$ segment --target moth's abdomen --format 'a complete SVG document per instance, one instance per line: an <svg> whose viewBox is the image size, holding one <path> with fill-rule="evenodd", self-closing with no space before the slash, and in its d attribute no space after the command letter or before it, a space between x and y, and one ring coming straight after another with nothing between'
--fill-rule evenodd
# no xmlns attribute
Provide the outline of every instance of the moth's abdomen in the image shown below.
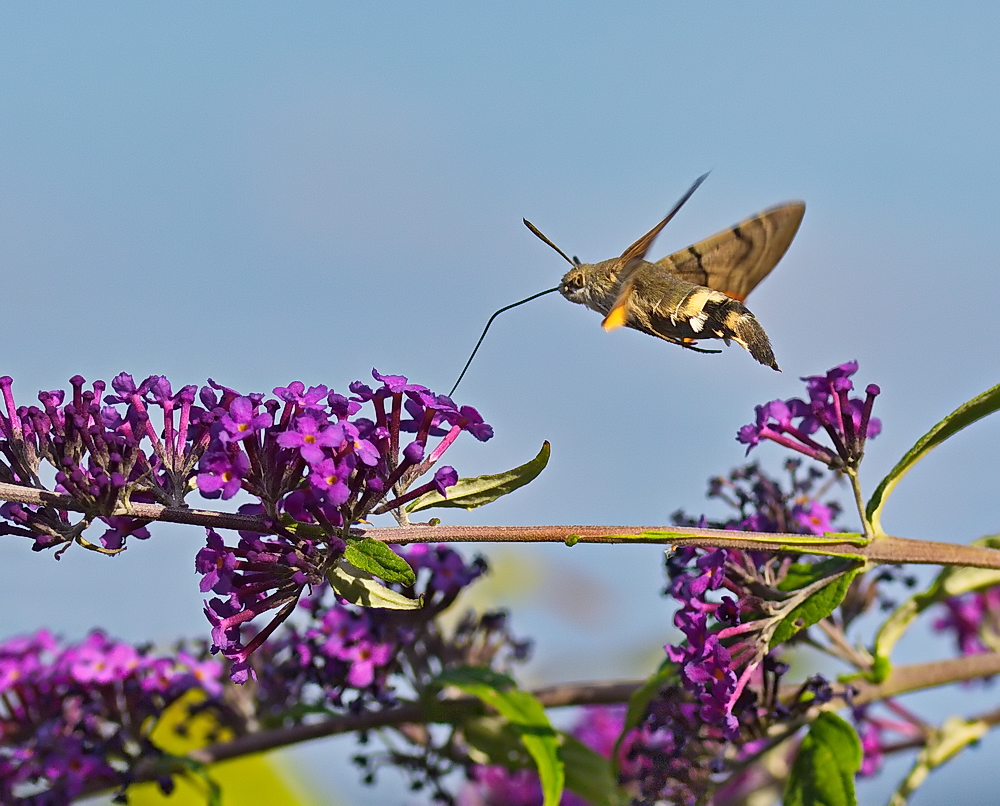
<svg viewBox="0 0 1000 806"><path fill-rule="evenodd" d="M652 311L647 323L640 323L638 328L671 341L685 343L707 338L720 338L727 342L734 341L748 351L759 363L778 370L768 337L754 315L742 303L723 294L701 286L692 286L682 300L672 305L660 304Z"/></svg>
<svg viewBox="0 0 1000 806"><path fill-rule="evenodd" d="M731 338L746 349L760 363L780 371L775 359L769 340L765 332L754 315L741 304L734 300L734 304L743 311L733 311L728 314L727 327L733 334Z"/></svg>

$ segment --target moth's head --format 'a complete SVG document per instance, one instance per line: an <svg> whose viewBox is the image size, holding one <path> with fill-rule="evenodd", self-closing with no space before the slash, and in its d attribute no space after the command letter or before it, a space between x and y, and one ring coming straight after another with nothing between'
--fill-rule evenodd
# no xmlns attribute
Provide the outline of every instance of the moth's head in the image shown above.
<svg viewBox="0 0 1000 806"><path fill-rule="evenodd" d="M582 304L600 312L606 313L616 296L621 265L619 257L594 264L578 264L563 276L559 289L561 294L570 301Z"/></svg>
<svg viewBox="0 0 1000 806"><path fill-rule="evenodd" d="M576 266L564 275L559 286L560 293L571 302L586 304L589 297L588 278L589 272L593 267L587 264L582 264Z"/></svg>

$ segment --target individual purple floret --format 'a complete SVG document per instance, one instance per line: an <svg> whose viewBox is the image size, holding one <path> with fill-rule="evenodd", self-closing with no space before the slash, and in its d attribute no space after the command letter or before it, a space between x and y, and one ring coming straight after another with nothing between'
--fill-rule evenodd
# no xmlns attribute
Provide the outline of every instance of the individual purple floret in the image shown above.
<svg viewBox="0 0 1000 806"><path fill-rule="evenodd" d="M875 384L867 386L865 399L848 397L853 385L849 379L858 369L858 362L849 362L832 369L824 375L801 378L806 382L809 401L794 398L785 401L777 400L756 407L756 422L742 427L737 434L737 441L747 445L747 454L763 439L768 439L804 454L834 469L857 466L863 456L865 441L878 435L881 430L881 421L870 417L875 397L881 392ZM834 447L824 446L812 437L821 427L829 437Z"/></svg>

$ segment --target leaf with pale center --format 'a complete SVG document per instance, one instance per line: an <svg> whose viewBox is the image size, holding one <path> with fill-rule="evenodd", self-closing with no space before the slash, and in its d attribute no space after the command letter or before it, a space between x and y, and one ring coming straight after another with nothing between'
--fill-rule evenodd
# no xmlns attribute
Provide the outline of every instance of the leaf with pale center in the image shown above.
<svg viewBox="0 0 1000 806"><path fill-rule="evenodd" d="M527 484L537 477L546 466L550 455L550 444L546 440L535 458L524 464L503 473L458 480L456 484L447 489L447 497L436 491L427 492L406 506L407 512L415 512L434 507L464 508L470 510L487 504Z"/></svg>

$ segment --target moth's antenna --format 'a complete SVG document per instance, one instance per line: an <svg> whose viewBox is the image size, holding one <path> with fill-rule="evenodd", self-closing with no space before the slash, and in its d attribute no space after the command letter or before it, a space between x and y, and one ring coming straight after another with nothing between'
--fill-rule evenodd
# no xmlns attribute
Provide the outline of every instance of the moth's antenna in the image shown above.
<svg viewBox="0 0 1000 806"><path fill-rule="evenodd" d="M483 341L488 330L497 316L506 311L531 301L542 296L559 290L558 286L535 294L524 299L504 307L494 312L488 321L468 360L454 385L448 394L448 398L452 396L466 373ZM548 241L539 233L532 228L542 239ZM558 251L559 248L552 246Z"/></svg>
<svg viewBox="0 0 1000 806"><path fill-rule="evenodd" d="M554 250L567 261L570 265L575 267L579 265L579 260L571 260L568 256L529 221L526 219L522 219L527 228L540 239Z"/></svg>

